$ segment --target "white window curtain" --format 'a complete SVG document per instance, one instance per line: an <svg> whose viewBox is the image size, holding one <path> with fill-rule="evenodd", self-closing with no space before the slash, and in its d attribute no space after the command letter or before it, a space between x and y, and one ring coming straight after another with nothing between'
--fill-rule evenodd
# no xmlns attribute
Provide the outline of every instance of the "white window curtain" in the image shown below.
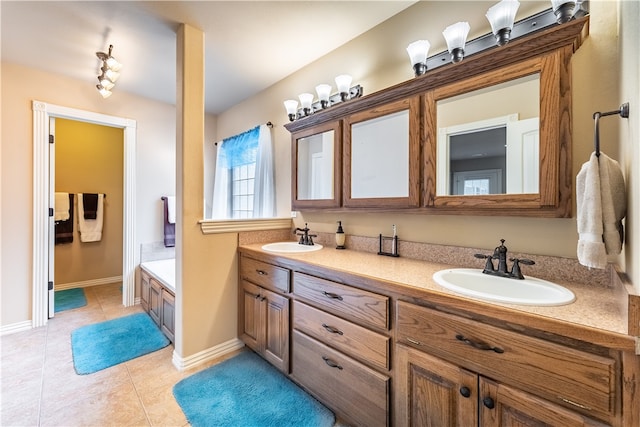
<svg viewBox="0 0 640 427"><path fill-rule="evenodd" d="M233 195L231 173L233 168L239 165L255 162L254 198L253 203L253 218L264 218L275 217L276 213L275 199L275 174L273 148L270 127L264 124L244 133L228 138L218 143L212 207L212 219L232 219L231 203Z"/></svg>

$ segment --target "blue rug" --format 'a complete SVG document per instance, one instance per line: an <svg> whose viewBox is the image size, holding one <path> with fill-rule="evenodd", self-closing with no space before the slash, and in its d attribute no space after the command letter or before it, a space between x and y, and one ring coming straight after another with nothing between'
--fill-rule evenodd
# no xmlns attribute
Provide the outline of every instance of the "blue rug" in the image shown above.
<svg viewBox="0 0 640 427"><path fill-rule="evenodd" d="M82 375L92 373L158 350L167 346L169 341L145 312L127 316L78 328L71 333L71 341L74 366L77 373Z"/></svg>
<svg viewBox="0 0 640 427"><path fill-rule="evenodd" d="M54 292L54 299L55 313L59 312L73 309L85 306L87 303L84 290L83 288L73 288L71 289L63 290Z"/></svg>
<svg viewBox="0 0 640 427"><path fill-rule="evenodd" d="M177 383L173 389L173 394L192 427L235 427L239 426L246 427L332 427L335 422L334 414L292 382L283 374L253 352L244 352L232 358L195 374Z"/></svg>

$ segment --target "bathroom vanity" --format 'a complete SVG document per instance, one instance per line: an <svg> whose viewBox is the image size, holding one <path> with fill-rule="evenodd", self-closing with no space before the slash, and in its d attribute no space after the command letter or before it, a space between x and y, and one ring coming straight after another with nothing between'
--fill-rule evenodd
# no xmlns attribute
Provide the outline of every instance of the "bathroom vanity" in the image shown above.
<svg viewBox="0 0 640 427"><path fill-rule="evenodd" d="M576 301L568 305L552 307L521 306L487 302L458 295L434 283L432 274L452 266L404 258L394 258L350 250L338 251L331 248L300 254L267 253L259 243L239 247L239 335L247 344L330 408L346 423L359 426L484 425L492 426L523 425L578 426L590 425L635 426L640 424L640 357L635 354L636 338L628 334L627 294L620 282L610 288L570 282L560 283L575 293Z"/></svg>
<svg viewBox="0 0 640 427"><path fill-rule="evenodd" d="M174 284L175 280L174 259L142 263L140 271L140 302L142 307L148 314L166 336L173 342L175 338L175 291Z"/></svg>

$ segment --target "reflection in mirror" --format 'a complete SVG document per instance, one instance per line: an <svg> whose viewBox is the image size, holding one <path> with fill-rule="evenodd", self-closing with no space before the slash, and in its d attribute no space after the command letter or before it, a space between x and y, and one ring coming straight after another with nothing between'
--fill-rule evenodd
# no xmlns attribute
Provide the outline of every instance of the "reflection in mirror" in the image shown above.
<svg viewBox="0 0 640 427"><path fill-rule="evenodd" d="M357 123L351 124L351 198L376 198L409 197L409 109Z"/></svg>
<svg viewBox="0 0 640 427"><path fill-rule="evenodd" d="M437 195L471 195L539 193L539 137L540 73L448 98L437 101Z"/></svg>
<svg viewBox="0 0 640 427"><path fill-rule="evenodd" d="M313 200L334 199L334 129L321 133L297 139L297 200Z"/></svg>

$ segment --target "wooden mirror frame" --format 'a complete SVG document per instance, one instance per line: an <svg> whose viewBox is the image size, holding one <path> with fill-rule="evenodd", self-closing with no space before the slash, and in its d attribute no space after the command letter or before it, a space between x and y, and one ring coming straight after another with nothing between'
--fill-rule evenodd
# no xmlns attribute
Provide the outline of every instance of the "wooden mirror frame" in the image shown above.
<svg viewBox="0 0 640 427"><path fill-rule="evenodd" d="M432 214L487 215L545 217L570 217L572 212L572 190L573 186L571 140L571 56L580 46L588 31L589 15L561 24L550 26L528 35L511 40L507 45L487 49L467 57L461 63L445 65L431 70L420 76L360 98L341 103L284 125L292 134L293 142L304 131L320 125L334 126L353 114L385 106L394 102L419 96L421 101L420 129L422 150L420 207L403 210L406 212ZM529 60L540 61L541 80L540 138L545 150L541 154L541 177L539 194L524 198L520 195L496 195L479 198L475 196L436 196L436 137L427 130L435 125L435 92L438 88L445 87L475 78L478 83L491 73L502 73L511 66L523 68ZM335 208L349 210L338 203L323 207L315 200L308 203L301 203L292 196L293 209ZM359 212L368 207L376 211L395 209L393 207L368 205L356 208ZM296 169L293 162L292 187L295 192ZM294 143L293 156L297 156Z"/></svg>
<svg viewBox="0 0 640 427"><path fill-rule="evenodd" d="M344 207L391 208L402 208L419 207L420 146L420 101L419 96L398 101L375 108L350 115L344 119L343 134L343 157L344 161L343 168L343 203ZM351 126L358 123L396 113L403 111L408 111L409 117L409 135L407 135L408 149L408 197L351 198L352 184L351 180L352 162ZM388 164L388 170L393 170L394 164Z"/></svg>
<svg viewBox="0 0 640 427"><path fill-rule="evenodd" d="M567 51L557 50L552 52L441 87L436 88L425 94L427 108L425 114L425 169L424 173L425 191L424 206L448 213L457 213L464 207L464 214L498 214L564 217L571 215L571 124L570 73ZM448 195L440 195L436 194L437 174L436 168L437 144L437 105L438 101L520 78L534 74L540 74L539 113L540 126L539 131L540 139L539 192L535 194Z"/></svg>
<svg viewBox="0 0 640 427"><path fill-rule="evenodd" d="M311 127L292 134L292 177L291 181L292 201L292 210L298 210L316 208L336 208L340 206L342 195L341 191L342 153L342 128L340 120ZM334 130L333 175L333 199L308 199L300 200L297 198L298 190L297 175L298 165L298 143L299 139Z"/></svg>

